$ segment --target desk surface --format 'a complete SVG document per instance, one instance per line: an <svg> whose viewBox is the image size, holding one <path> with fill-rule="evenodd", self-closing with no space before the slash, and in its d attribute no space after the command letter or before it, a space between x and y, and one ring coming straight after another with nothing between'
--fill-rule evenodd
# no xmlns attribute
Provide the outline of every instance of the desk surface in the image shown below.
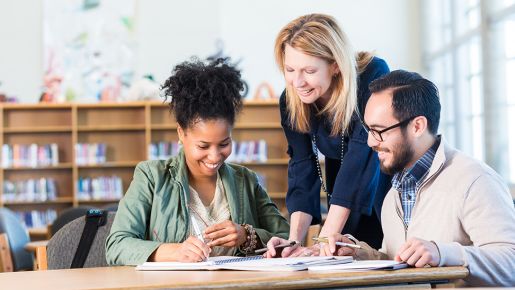
<svg viewBox="0 0 515 290"><path fill-rule="evenodd" d="M65 289L92 289L171 288L254 289L258 289L275 287L279 289L317 288L324 287L351 286L387 284L414 282L424 282L448 280L464 278L468 275L468 270L463 267L457 267L406 269L393 271L377 271L346 273L338 272L311 272L307 271L291 272L262 272L240 271L137 271L132 267L108 267L104 268L95 268L22 272L6 273L0 273L0 284L3 289L50 289L54 290Z"/></svg>

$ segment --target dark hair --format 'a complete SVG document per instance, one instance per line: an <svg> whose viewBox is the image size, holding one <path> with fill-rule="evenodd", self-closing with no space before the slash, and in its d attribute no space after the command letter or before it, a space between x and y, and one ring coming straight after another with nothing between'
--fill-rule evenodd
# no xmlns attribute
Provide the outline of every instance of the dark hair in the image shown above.
<svg viewBox="0 0 515 290"><path fill-rule="evenodd" d="M371 93L381 92L388 89L392 89L392 105L395 117L400 121L416 116L423 116L427 118L429 132L436 136L439 124L441 107L438 90L435 84L419 75L418 73L401 70L396 70L377 79L370 83L369 88Z"/></svg>
<svg viewBox="0 0 515 290"><path fill-rule="evenodd" d="M178 124L185 129L191 126L200 119L204 120L223 119L227 120L231 125L234 125L235 117L242 107L242 98L241 93L243 89L243 85L240 72L228 63L228 59L220 58L206 63L197 59L193 59L179 64L173 69L172 74L165 82L162 86L166 100L170 96L170 111L174 114Z"/></svg>

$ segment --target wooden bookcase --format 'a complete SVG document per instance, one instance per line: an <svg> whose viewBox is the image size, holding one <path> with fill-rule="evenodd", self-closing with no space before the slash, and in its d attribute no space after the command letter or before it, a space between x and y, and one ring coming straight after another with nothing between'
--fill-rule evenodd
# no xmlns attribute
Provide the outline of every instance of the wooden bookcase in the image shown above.
<svg viewBox="0 0 515 290"><path fill-rule="evenodd" d="M87 104L38 104L34 105L12 104L0 104L0 144L29 144L34 143L39 145L57 143L59 147L59 165L33 168L23 167L0 169L0 205L18 211L54 209L58 212L72 206L89 205L101 207L119 200L79 200L77 185L78 177L120 176L125 193L132 179L134 169L139 161L147 160L149 144L163 141L177 141L176 123L170 113L167 105L154 102L137 102L133 103ZM245 103L244 108L236 122L232 138L237 141L245 141L263 139L267 141L268 161L264 163L255 162L241 163L265 176L268 192L282 211L286 213L284 201L287 184L287 143L281 127L278 101L253 101ZM41 202L3 202L4 180L17 181L43 177L56 179L57 200ZM106 163L94 165L80 165L76 163L75 148L76 143L103 143L107 144Z"/></svg>

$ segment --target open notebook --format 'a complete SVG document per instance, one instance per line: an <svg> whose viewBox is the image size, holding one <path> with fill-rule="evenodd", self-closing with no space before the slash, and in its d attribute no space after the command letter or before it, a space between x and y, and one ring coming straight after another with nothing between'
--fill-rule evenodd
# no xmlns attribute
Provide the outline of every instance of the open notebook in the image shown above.
<svg viewBox="0 0 515 290"><path fill-rule="evenodd" d="M308 270L313 271L331 271L335 270L342 271L357 271L380 270L394 270L408 267L406 263L389 260L362 260L360 261L354 261L351 263L344 264L322 265L313 265L308 267Z"/></svg>
<svg viewBox="0 0 515 290"><path fill-rule="evenodd" d="M136 270L149 271L172 270L235 270L258 271L293 271L306 270L309 266L332 265L345 263L349 263L353 261L352 257L308 257L280 258L266 259L261 256L243 257L235 257L221 256L219 257L211 257L208 261L195 263L169 262L146 262L136 267Z"/></svg>

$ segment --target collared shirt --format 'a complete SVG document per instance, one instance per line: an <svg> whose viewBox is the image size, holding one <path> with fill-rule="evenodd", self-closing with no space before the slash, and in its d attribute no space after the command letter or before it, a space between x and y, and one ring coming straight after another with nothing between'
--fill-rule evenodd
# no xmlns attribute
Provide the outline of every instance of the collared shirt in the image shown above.
<svg viewBox="0 0 515 290"><path fill-rule="evenodd" d="M440 143L440 138L438 138L430 148L421 158L417 160L413 166L394 175L392 179L392 185L399 193L404 214L403 219L405 224L409 225L411 218L411 214L416 201L416 193L425 177L428 173L433 161L437 149Z"/></svg>

